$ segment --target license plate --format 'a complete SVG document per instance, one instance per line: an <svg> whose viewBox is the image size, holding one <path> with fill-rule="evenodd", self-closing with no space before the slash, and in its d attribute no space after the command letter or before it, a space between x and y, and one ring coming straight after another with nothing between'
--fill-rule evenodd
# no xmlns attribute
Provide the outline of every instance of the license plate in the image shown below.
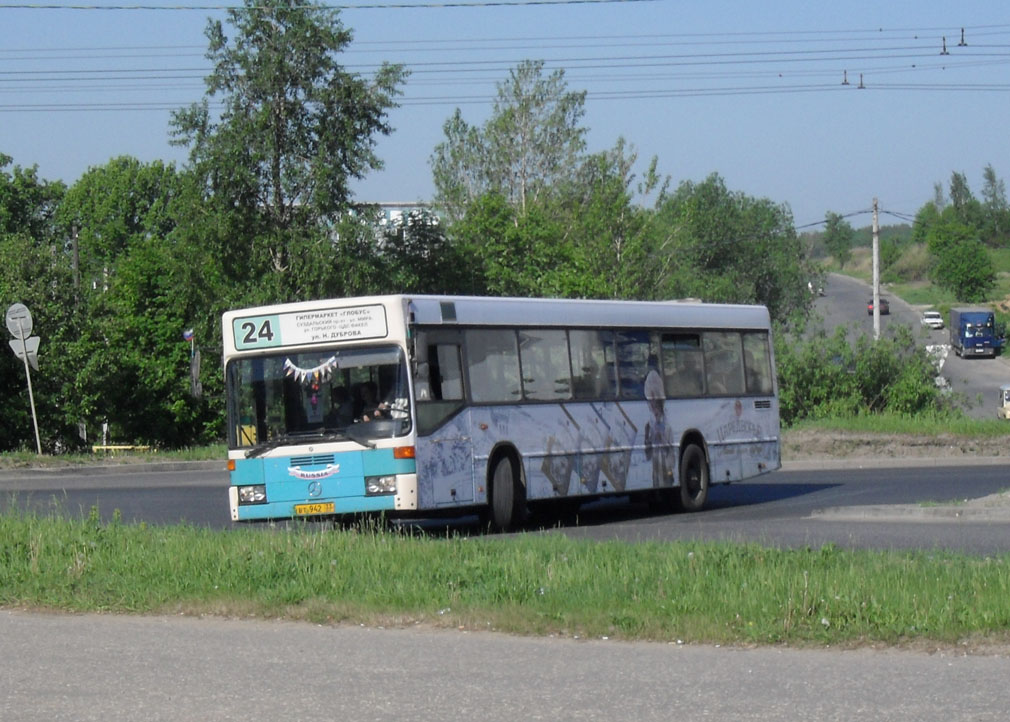
<svg viewBox="0 0 1010 722"><path fill-rule="evenodd" d="M297 515L307 515L330 514L335 513L335 502L325 502L323 503L295 504L293 512Z"/></svg>

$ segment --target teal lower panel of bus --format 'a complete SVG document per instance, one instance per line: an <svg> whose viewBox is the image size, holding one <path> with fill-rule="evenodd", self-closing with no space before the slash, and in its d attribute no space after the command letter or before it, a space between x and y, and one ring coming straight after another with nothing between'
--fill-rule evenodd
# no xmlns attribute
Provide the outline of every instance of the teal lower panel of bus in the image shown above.
<svg viewBox="0 0 1010 722"><path fill-rule="evenodd" d="M317 500L303 501L298 505L309 505L309 510L303 513L297 513L294 502L269 502L264 504L244 505L238 506L238 521L249 521L298 518L298 517L309 518L323 516L368 513L392 511L394 507L394 494L366 497L362 496L351 499L337 499L321 497ZM324 507L329 502L333 503L332 508Z"/></svg>
<svg viewBox="0 0 1010 722"><path fill-rule="evenodd" d="M266 500L261 503L239 504L233 494L233 518L239 521L334 515L385 511L394 509L394 493L366 495L366 477L414 474L416 466L413 459L393 459L393 449L370 450L293 456L236 460L230 481L233 487L264 485Z"/></svg>

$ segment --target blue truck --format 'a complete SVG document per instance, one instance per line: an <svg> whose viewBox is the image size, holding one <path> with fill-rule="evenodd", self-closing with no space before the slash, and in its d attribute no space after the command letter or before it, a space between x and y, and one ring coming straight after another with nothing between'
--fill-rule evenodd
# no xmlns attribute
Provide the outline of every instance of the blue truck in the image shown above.
<svg viewBox="0 0 1010 722"><path fill-rule="evenodd" d="M964 357L971 356L983 356L994 357L1002 344L1002 340L997 334L994 314L992 310L981 308L955 308L950 311L949 333L951 345L957 355Z"/></svg>

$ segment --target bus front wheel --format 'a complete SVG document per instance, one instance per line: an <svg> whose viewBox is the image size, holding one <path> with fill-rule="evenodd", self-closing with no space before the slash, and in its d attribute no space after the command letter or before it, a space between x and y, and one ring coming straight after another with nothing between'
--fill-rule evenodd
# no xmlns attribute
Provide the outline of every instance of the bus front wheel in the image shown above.
<svg viewBox="0 0 1010 722"><path fill-rule="evenodd" d="M507 456L502 456L495 465L491 483L490 516L491 526L498 531L509 531L517 525L521 519L523 504L523 490L513 467L512 460Z"/></svg>
<svg viewBox="0 0 1010 722"><path fill-rule="evenodd" d="M698 445L690 444L686 448L681 458L680 469L679 504L682 510L692 512L701 510L706 503L709 486L709 470L704 451Z"/></svg>

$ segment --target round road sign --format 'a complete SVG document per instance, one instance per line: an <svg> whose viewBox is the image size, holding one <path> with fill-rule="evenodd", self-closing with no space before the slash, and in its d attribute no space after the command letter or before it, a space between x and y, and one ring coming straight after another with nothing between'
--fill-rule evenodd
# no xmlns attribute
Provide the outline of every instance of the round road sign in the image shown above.
<svg viewBox="0 0 1010 722"><path fill-rule="evenodd" d="M15 338L20 339L26 338L30 335L33 328L33 320L29 310L24 304L16 303L9 307L6 313L6 325L8 330Z"/></svg>

